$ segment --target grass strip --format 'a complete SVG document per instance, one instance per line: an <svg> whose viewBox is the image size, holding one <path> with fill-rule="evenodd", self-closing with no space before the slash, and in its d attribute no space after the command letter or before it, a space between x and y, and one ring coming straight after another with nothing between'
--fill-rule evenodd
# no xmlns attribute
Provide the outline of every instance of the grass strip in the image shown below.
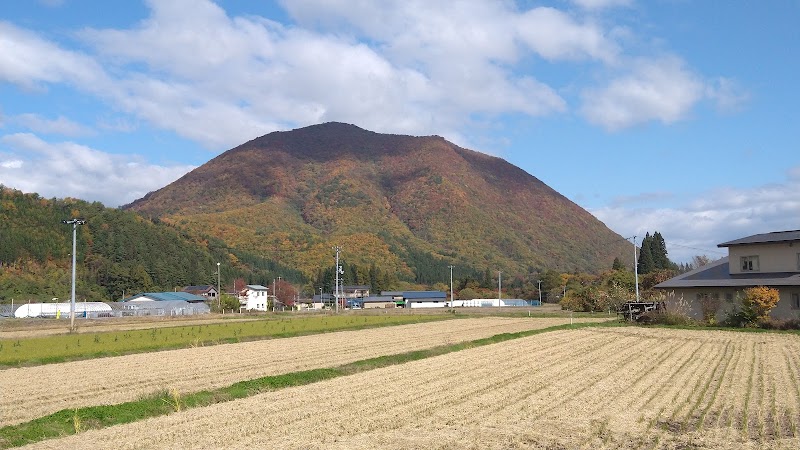
<svg viewBox="0 0 800 450"><path fill-rule="evenodd" d="M441 320L452 319L455 315L361 315L318 316L283 318L234 323L230 322L196 325L77 334L69 334L17 339L0 339L0 367L31 366L69 361L156 351L276 338L283 338L337 331L348 331L386 326L402 325Z"/></svg>
<svg viewBox="0 0 800 450"><path fill-rule="evenodd" d="M558 330L598 327L621 326L616 322L569 324L514 333L504 333L481 339L427 349L377 357L350 363L332 368L322 368L264 377L236 383L226 387L187 394L168 391L134 401L114 405L96 406L63 410L32 421L0 428L0 448L16 447L49 439L66 436L92 429L99 429L168 414L185 409L205 406L248 397L260 393L295 386L305 385L342 376L354 374L478 347Z"/></svg>

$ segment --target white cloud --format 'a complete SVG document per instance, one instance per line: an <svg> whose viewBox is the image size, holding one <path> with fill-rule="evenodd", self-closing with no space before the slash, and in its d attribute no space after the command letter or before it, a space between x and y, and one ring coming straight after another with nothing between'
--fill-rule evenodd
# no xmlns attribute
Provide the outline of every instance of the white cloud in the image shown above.
<svg viewBox="0 0 800 450"><path fill-rule="evenodd" d="M800 166L790 170L790 177L782 183L765 185L750 189L721 188L699 193L696 198L685 201L684 206L672 208L640 208L618 205L594 209L590 211L610 228L624 236L636 235L642 237L647 232L659 231L664 237L667 244L670 258L677 262L689 262L693 255L704 254L716 258L726 255L725 249L716 248L717 244L730 240L765 232L800 229L800 198L797 194L800 189L800 176L791 176L800 174Z"/></svg>
<svg viewBox="0 0 800 450"><path fill-rule="evenodd" d="M170 183L194 168L193 166L161 166L145 163L135 155L114 155L70 142L49 143L32 134L20 133L2 136L0 143L14 156L0 164L0 178L4 184L26 192L35 192L46 197L72 197L102 202L108 206L118 206L140 198L150 191L158 189Z"/></svg>
<svg viewBox="0 0 800 450"><path fill-rule="evenodd" d="M81 87L89 87L93 90L101 90L109 86L109 82L99 64L92 58L80 53L61 49L57 45L43 39L35 34L6 22L0 21L0 79L31 89L42 89L42 83L66 83Z"/></svg>
<svg viewBox="0 0 800 450"><path fill-rule="evenodd" d="M23 161L19 160L6 160L4 161L0 161L0 168L11 169L17 169L22 168L23 164Z"/></svg>
<svg viewBox="0 0 800 450"><path fill-rule="evenodd" d="M695 104L703 98L705 86L700 78L685 67L685 63L677 57L668 57L650 61L641 60L633 64L632 74L613 80L606 88L586 90L583 95L584 104L581 112L591 122L613 131L654 120L669 124L684 118Z"/></svg>
<svg viewBox="0 0 800 450"><path fill-rule="evenodd" d="M287 26L256 16L233 17L209 0L148 1L150 16L128 29L85 29L75 34L86 51L73 51L9 23L0 22L0 79L31 89L47 89L50 85L67 84L108 103L115 112L126 116L122 124L142 122L177 134L217 151L269 132L331 120L355 123L375 131L414 134L438 134L450 139L460 139L479 122L486 122L503 115L545 116L566 113L570 108L557 87L538 79L534 63L581 65L581 69L619 71L626 59L617 30L548 6L522 9L514 2L467 1L456 4L418 0L375 2L364 0L296 0L283 5L296 23ZM613 131L654 119L668 124L685 117L701 97L715 98L721 106L737 100L732 81L720 78L716 84L706 84L677 57L653 61L636 61L631 71L601 88L585 90L582 112L589 121ZM578 1L586 9L625 5L624 1Z"/></svg>
<svg viewBox="0 0 800 450"><path fill-rule="evenodd" d="M616 7L629 6L633 4L633 0L572 0L572 4L573 3L585 9L590 10L595 10Z"/></svg>
<svg viewBox="0 0 800 450"><path fill-rule="evenodd" d="M750 100L750 94L734 80L728 78L720 77L710 83L706 90L706 96L715 102L719 111L730 112L738 112Z"/></svg>
<svg viewBox="0 0 800 450"><path fill-rule="evenodd" d="M92 130L80 124L59 115L56 119L47 119L37 114L27 113L7 118L10 122L24 126L30 130L38 133L47 134L55 134L67 136L84 136L93 134Z"/></svg>
<svg viewBox="0 0 800 450"><path fill-rule="evenodd" d="M586 24L580 24L567 14L553 8L539 7L526 12L519 18L517 31L521 40L542 57L549 60L579 59L590 58L610 62L614 61L619 50L616 44L605 36L603 30L598 26L590 23Z"/></svg>

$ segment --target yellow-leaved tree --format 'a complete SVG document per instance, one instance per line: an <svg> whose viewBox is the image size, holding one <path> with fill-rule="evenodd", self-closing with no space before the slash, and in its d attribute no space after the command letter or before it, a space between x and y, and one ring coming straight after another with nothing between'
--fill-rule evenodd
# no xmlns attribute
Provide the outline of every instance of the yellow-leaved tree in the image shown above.
<svg viewBox="0 0 800 450"><path fill-rule="evenodd" d="M779 300L779 291L773 288L762 286L757 286L744 290L744 296L742 300L743 311L755 321L765 321L769 319L769 315L771 311L777 304Z"/></svg>

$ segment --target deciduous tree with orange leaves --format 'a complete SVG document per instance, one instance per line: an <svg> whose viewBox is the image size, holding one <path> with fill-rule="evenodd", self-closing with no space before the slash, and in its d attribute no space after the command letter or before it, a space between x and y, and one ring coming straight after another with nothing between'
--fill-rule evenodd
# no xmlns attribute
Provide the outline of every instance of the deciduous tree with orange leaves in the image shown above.
<svg viewBox="0 0 800 450"><path fill-rule="evenodd" d="M744 290L744 296L742 300L743 310L749 314L758 321L765 321L769 319L770 312L777 304L779 300L779 291L773 288L762 286L757 286Z"/></svg>

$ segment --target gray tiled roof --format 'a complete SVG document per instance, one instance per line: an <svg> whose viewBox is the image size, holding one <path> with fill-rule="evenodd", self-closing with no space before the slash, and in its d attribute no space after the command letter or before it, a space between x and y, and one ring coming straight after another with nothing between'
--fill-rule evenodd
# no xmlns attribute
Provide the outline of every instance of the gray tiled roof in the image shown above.
<svg viewBox="0 0 800 450"><path fill-rule="evenodd" d="M655 288L663 289L709 287L733 287L770 286L800 286L800 273L795 272L731 274L729 268L729 261L726 257L719 260L656 285Z"/></svg>
<svg viewBox="0 0 800 450"><path fill-rule="evenodd" d="M718 244L718 247L727 247L736 245L768 243L779 242L800 241L800 230L792 230L790 231L783 231L758 234Z"/></svg>

